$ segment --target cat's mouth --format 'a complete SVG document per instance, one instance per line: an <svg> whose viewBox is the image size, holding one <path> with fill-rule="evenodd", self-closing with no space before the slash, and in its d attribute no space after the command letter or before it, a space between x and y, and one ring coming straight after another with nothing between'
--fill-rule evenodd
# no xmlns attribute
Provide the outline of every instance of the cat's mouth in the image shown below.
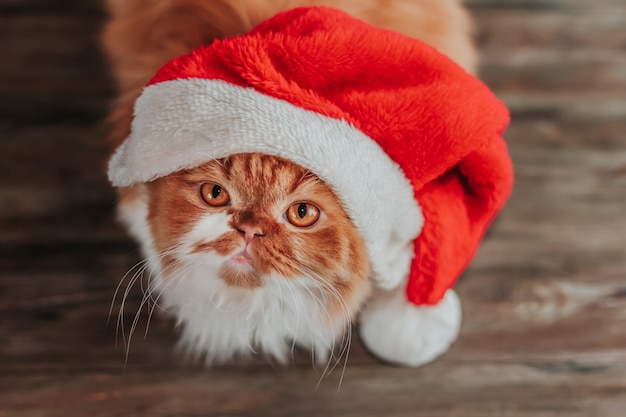
<svg viewBox="0 0 626 417"><path fill-rule="evenodd" d="M242 250L238 251L227 260L220 269L218 273L219 277L227 283L228 285L243 288L250 289L261 287L263 284L263 280L260 273L255 266L254 260L248 251L247 247Z"/></svg>
<svg viewBox="0 0 626 417"><path fill-rule="evenodd" d="M229 263L233 263L239 265L248 265L252 267L253 267L253 260L248 251L246 247L244 249L233 255L228 261Z"/></svg>

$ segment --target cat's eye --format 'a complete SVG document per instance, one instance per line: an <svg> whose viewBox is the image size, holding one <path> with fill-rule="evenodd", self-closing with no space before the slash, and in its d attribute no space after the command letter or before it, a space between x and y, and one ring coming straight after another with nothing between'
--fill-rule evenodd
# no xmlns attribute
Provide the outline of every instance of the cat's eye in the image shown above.
<svg viewBox="0 0 626 417"><path fill-rule="evenodd" d="M230 197L227 191L220 185L214 182L206 182L200 185L200 195L203 201L207 204L214 207L219 207L228 205L230 201Z"/></svg>
<svg viewBox="0 0 626 417"><path fill-rule="evenodd" d="M286 213L287 218L290 223L295 226L300 227L307 227L312 225L319 219L320 215L320 211L317 207L312 204L303 202L298 202L291 205L288 209Z"/></svg>

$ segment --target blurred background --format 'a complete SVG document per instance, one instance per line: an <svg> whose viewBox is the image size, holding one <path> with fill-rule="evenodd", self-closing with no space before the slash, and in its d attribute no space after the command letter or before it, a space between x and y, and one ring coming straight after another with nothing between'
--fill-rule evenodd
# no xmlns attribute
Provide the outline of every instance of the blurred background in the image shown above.
<svg viewBox="0 0 626 417"><path fill-rule="evenodd" d="M515 192L458 286L466 314L460 338L444 357L421 369L404 369L385 365L370 357L356 339L344 374L340 367L327 376L297 355L291 368L276 367L259 362L207 370L183 362L175 353L175 324L156 314L144 339L147 312L142 315L127 357L115 323L121 297L114 302L112 323L106 324L115 288L126 272L141 259L137 249L114 219L115 196L104 175L108 153L102 121L114 90L96 38L107 16L99 0L0 0L0 341L0 416L460 416L581 416L623 416L626 412L626 113L626 2L622 0L471 0L467 3L476 21L476 38L482 54L481 77L511 108L513 120L506 137L516 167ZM128 327L141 303L141 287L131 288L123 316Z"/></svg>

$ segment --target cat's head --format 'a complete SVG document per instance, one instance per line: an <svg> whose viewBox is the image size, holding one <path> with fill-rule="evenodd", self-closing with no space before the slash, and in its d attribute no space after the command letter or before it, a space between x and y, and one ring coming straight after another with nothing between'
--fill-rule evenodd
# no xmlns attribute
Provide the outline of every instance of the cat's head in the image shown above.
<svg viewBox="0 0 626 417"><path fill-rule="evenodd" d="M211 282L219 281L219 285L210 288L233 289L236 294L266 291L280 281L295 288L304 284L321 305L324 315L337 316L331 324L337 326L337 320L343 321L342 328L351 320L369 292L370 265L364 241L331 188L308 170L283 158L262 154L234 154L227 158L211 161L195 168L174 173L145 184L145 198L147 202L147 224L151 237L152 263L162 287L187 285L173 282L187 279ZM203 293L204 283L200 282L196 289L191 285L186 295L191 304L208 302L212 295ZM286 290L284 296L293 297Z"/></svg>
<svg viewBox="0 0 626 417"><path fill-rule="evenodd" d="M249 152L211 161L195 168L176 172L135 187L135 192L124 197L119 207L123 220L141 244L148 261L151 280L149 296L171 311L183 325L183 342L189 353L203 355L208 362L227 360L238 354L248 354L257 347L276 358L284 360L292 343L309 347L322 359L337 347L337 339L344 333L370 292L371 267L366 244L335 193L326 183L306 169L284 158Z"/></svg>

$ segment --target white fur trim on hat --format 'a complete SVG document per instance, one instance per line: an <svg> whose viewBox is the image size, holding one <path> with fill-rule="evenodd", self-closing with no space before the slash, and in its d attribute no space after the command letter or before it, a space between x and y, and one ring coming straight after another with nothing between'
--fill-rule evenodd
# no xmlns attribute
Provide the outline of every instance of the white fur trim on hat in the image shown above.
<svg viewBox="0 0 626 417"><path fill-rule="evenodd" d="M212 160L238 153L262 152L286 158L309 169L329 184L340 197L348 213L366 241L376 280L381 288L395 288L407 277L413 255L413 242L421 230L423 218L411 185L399 167L374 140L346 122L297 107L288 102L219 80L189 78L163 82L147 87L136 102L132 133L113 155L109 167L109 177L114 186L126 186L149 181L183 169L192 168Z"/></svg>
<svg viewBox="0 0 626 417"><path fill-rule="evenodd" d="M407 300L404 285L391 291L381 291L372 298L361 315L360 333L363 341L367 348L374 354L385 361L406 366L419 366L430 362L448 350L450 346L458 336L462 317L461 304L454 290L448 290L441 301L435 306L418 306L411 303Z"/></svg>

